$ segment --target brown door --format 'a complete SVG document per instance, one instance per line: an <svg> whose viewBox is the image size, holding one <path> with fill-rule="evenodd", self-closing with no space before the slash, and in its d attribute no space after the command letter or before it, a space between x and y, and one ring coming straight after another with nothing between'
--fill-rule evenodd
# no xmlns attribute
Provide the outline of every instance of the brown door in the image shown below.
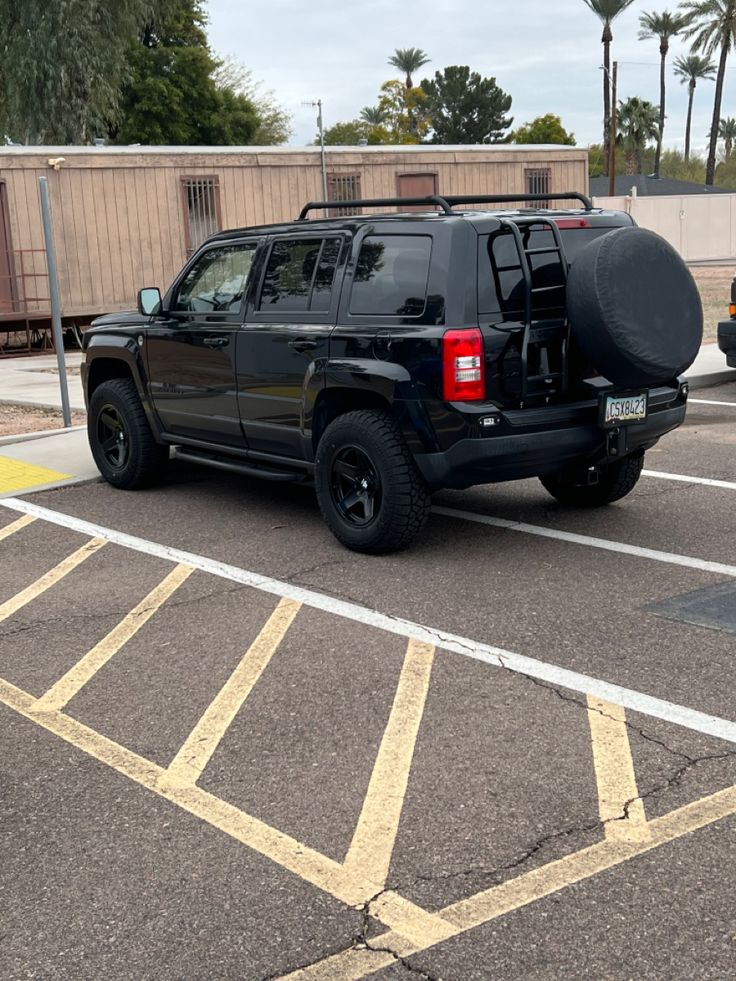
<svg viewBox="0 0 736 981"><path fill-rule="evenodd" d="M7 194L5 184L0 182L0 314L14 311L14 286L9 217L7 207Z"/></svg>
<svg viewBox="0 0 736 981"><path fill-rule="evenodd" d="M426 197L437 194L437 175L433 173L409 173L397 175L397 184L398 198ZM400 210L404 211L420 211L427 210L425 206L409 206Z"/></svg>

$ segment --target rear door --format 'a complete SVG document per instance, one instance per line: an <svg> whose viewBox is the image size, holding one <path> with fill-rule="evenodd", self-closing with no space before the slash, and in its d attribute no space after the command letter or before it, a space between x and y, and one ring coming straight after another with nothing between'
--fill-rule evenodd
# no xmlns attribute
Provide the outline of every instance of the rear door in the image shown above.
<svg viewBox="0 0 736 981"><path fill-rule="evenodd" d="M165 431L173 436L244 448L245 440L239 418L235 369L236 341L242 322L250 275L260 240L251 240L214 244L199 253L165 299L165 316L152 322L145 332L150 397Z"/></svg>
<svg viewBox="0 0 736 981"><path fill-rule="evenodd" d="M273 236L263 261L258 285L249 304L244 325L237 342L237 373L239 410L250 451L299 459L305 456L303 413L305 402L313 392L324 384L323 377L330 335L335 322L342 259L347 235L339 233L310 233Z"/></svg>

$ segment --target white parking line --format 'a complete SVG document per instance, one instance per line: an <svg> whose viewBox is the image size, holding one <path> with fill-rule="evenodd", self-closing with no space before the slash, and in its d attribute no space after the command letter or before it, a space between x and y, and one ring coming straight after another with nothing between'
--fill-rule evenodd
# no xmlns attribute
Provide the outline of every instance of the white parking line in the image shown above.
<svg viewBox="0 0 736 981"><path fill-rule="evenodd" d="M722 406L727 406L736 408L736 402L721 401L704 399L689 398L687 403L694 403L698 404Z"/></svg>
<svg viewBox="0 0 736 981"><path fill-rule="evenodd" d="M628 709L717 738L736 743L736 722L724 719L513 652L397 617L387 615L366 607L201 556L134 536L18 499L0 500L0 506L41 519L86 535L93 535L132 550L176 563L184 563L209 574L245 585L272 595L292 599L310 607L397 635L431 645L556 686L618 704ZM724 574L736 576L736 567L704 563L708 566L730 571ZM583 544L600 541L579 536L569 536ZM700 561L673 556L686 566ZM630 552L632 547L622 545L612 550ZM549 537L558 537L549 529L539 529L539 533L550 532ZM603 542L600 547L613 547L619 544ZM520 526L508 522L510 527L520 531ZM651 553L655 557L666 553Z"/></svg>
<svg viewBox="0 0 736 981"><path fill-rule="evenodd" d="M679 482L691 483L731 490L736 490L736 482L707 478L703 478L694 476L647 470L643 470L642 475L648 477L657 478Z"/></svg>

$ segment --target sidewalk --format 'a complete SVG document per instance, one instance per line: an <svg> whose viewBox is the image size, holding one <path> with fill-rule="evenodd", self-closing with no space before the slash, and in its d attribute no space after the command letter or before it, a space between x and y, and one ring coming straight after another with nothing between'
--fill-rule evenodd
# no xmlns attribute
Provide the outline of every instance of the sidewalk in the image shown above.
<svg viewBox="0 0 736 981"><path fill-rule="evenodd" d="M88 447L86 427L76 427L69 429L51 431L47 434L34 433L0 438L0 497L59 486L100 477ZM56 356L0 361L0 412L5 401L60 409L58 375L42 370L56 367ZM695 362L687 374L692 389L704 388L730 381L734 381L734 401L736 401L736 369L726 368L725 357L715 343L703 346ZM70 397L73 408L85 409L79 375L69 375ZM81 360L81 352L67 354L67 366L77 366Z"/></svg>

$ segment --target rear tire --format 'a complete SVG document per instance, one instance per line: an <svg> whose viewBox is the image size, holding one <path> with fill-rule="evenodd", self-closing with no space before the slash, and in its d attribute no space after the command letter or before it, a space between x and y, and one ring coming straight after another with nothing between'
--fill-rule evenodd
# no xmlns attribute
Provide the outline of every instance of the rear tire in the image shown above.
<svg viewBox="0 0 736 981"><path fill-rule="evenodd" d="M341 543L354 551L377 554L400 550L408 546L425 525L429 514L431 499L427 485L418 470L396 421L388 412L369 410L348 412L331 423L320 440L315 459L315 486L320 509L327 526Z"/></svg>
<svg viewBox="0 0 736 981"><path fill-rule="evenodd" d="M91 450L97 466L105 480L113 486L123 489L136 489L152 485L164 475L169 457L169 449L155 441L133 379L117 378L102 383L95 389L90 400L88 419L88 436Z"/></svg>
<svg viewBox="0 0 736 981"><path fill-rule="evenodd" d="M638 482L644 463L644 451L624 458L618 461L598 467L599 478L597 483L589 484L581 482L581 471L574 474L566 472L544 476L539 478L546 490L563 505L580 508L592 508L606 505L621 499L630 493Z"/></svg>

